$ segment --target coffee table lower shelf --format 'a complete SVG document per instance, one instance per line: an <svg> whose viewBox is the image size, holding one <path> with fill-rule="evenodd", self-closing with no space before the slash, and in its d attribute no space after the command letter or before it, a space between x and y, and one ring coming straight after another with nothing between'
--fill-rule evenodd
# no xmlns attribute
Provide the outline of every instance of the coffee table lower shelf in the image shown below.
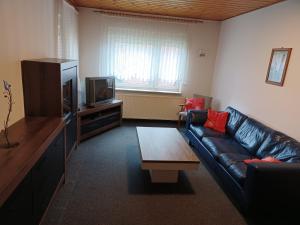
<svg viewBox="0 0 300 225"><path fill-rule="evenodd" d="M178 177L180 169L181 170L197 170L199 166L199 163L183 163L177 162L173 163L167 162L166 163L162 162L142 162L142 169L145 170L149 170L150 175L152 184L153 183L177 183L178 181Z"/></svg>
<svg viewBox="0 0 300 225"><path fill-rule="evenodd" d="M179 171L177 170L149 170L151 178L151 182L154 183L177 183L178 181L178 177Z"/></svg>

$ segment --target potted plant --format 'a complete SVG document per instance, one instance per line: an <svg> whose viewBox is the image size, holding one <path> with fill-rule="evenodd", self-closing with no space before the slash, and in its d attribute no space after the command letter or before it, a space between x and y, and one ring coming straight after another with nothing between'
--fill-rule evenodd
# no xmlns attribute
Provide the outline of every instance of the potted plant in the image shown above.
<svg viewBox="0 0 300 225"><path fill-rule="evenodd" d="M8 112L6 117L5 117L3 134L5 143L0 146L6 148L11 148L15 147L20 143L12 142L10 141L9 136L9 129L8 129L10 117L12 111L12 107L14 103L11 89L11 86L7 81L3 80L4 90L3 94L5 99L7 99L8 107Z"/></svg>

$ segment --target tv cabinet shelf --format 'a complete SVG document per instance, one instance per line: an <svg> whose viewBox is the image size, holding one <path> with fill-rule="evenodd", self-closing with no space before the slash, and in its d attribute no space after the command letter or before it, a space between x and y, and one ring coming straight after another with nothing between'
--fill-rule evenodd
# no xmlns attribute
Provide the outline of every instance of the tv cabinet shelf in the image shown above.
<svg viewBox="0 0 300 225"><path fill-rule="evenodd" d="M112 100L111 102L99 104L93 107L82 106L79 111L77 115L78 115L77 123L78 143L88 138L98 134L114 127L121 125L122 117L122 106L123 102L120 100Z"/></svg>
<svg viewBox="0 0 300 225"><path fill-rule="evenodd" d="M115 112L111 113L103 115L99 114L97 117L93 118L94 117L83 119L82 119L81 123L82 127L83 125L87 125L91 123L97 122L98 120L102 120L116 115L120 116L120 112Z"/></svg>

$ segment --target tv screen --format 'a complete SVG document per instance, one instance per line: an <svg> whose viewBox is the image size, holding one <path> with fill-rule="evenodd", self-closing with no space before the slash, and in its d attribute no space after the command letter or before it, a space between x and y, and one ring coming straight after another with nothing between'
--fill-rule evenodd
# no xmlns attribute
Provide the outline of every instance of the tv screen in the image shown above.
<svg viewBox="0 0 300 225"><path fill-rule="evenodd" d="M108 99L112 99L114 96L114 83L112 79L98 79L100 80L95 80L95 98L96 102L99 102L104 101Z"/></svg>
<svg viewBox="0 0 300 225"><path fill-rule="evenodd" d="M92 106L93 106L98 103L101 103L114 99L115 95L115 81L114 77L90 77L86 78L86 101L87 105Z"/></svg>

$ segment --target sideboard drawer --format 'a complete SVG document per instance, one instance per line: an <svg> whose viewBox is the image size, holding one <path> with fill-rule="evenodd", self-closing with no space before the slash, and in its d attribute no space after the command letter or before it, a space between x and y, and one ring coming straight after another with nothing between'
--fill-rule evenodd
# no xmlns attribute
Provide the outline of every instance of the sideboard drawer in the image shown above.
<svg viewBox="0 0 300 225"><path fill-rule="evenodd" d="M32 181L34 193L33 198L33 204L34 218L37 224L47 207L64 171L64 161L65 157L64 152L64 134L62 131L60 134L47 149L46 151L32 170Z"/></svg>
<svg viewBox="0 0 300 225"><path fill-rule="evenodd" d="M32 209L33 205L32 198L32 190L31 173L29 173L24 179L14 192L0 209L0 225L17 225L15 224L21 225L19 224L26 225L32 225L33 223L33 216Z"/></svg>

